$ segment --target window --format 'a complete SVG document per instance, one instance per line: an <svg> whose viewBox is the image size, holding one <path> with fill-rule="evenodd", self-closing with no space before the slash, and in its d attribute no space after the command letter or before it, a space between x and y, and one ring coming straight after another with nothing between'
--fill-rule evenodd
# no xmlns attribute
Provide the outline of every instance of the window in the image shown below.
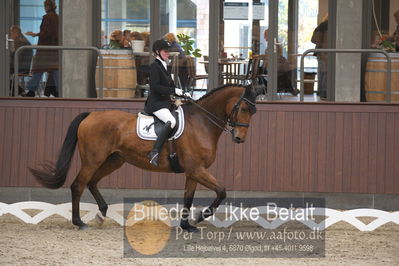
<svg viewBox="0 0 399 266"><path fill-rule="evenodd" d="M111 33L115 30L129 30L133 32L150 32L150 0L102 0L102 46L109 44L109 38Z"/></svg>

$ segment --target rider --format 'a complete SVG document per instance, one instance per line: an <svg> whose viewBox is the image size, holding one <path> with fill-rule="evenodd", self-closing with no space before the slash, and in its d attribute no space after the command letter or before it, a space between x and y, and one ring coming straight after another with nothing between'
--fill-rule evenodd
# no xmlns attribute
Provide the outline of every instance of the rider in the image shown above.
<svg viewBox="0 0 399 266"><path fill-rule="evenodd" d="M165 40L161 39L154 42L152 49L153 56L156 58L150 67L150 92L145 104L144 111L154 115L165 123L156 140L152 150L148 155L151 164L158 166L159 154L166 139L176 124L176 120L170 111L172 104L170 96L174 94L178 96L183 96L183 89L176 88L170 73L168 72L167 67L169 60L169 50L171 47L169 43ZM189 95L184 94L185 96Z"/></svg>

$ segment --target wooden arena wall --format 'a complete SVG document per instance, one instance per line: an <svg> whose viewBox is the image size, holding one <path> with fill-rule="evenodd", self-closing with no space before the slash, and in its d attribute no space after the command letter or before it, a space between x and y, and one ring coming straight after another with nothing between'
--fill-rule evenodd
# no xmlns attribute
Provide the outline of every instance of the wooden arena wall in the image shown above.
<svg viewBox="0 0 399 266"><path fill-rule="evenodd" d="M242 144L233 144L230 135L223 134L218 145L217 159L210 170L228 190L247 191L275 191L379 193L399 193L399 105L375 104L303 103L262 103L257 104L258 111L253 118L246 143ZM89 99L85 100L51 99L20 99L1 98L0 103L0 187L34 187L39 186L26 168L44 160L54 160L61 145L69 124L76 115L85 111L97 111L111 109L119 109L127 112L136 113L143 108L144 102L139 100L103 100ZM126 164L101 182L100 187L107 188L168 189L184 189L184 175L151 173ZM76 153L65 186L69 186L77 173L80 162Z"/></svg>

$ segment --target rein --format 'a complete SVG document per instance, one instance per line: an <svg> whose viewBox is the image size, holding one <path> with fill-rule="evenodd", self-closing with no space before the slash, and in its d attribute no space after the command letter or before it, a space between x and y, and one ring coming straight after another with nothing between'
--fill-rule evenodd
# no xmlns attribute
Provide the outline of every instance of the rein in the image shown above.
<svg viewBox="0 0 399 266"><path fill-rule="evenodd" d="M233 128L229 129L225 126L222 126L218 123L227 124L227 123L228 122L218 117L204 108L200 105L196 103L193 99L189 98L184 98L194 105L206 113L206 118L216 126L222 130L230 133L233 133ZM214 121L217 120L219 121Z"/></svg>
<svg viewBox="0 0 399 266"><path fill-rule="evenodd" d="M227 119L228 120L223 120L207 110L205 108L198 104L192 99L187 97L188 98L184 98L207 114L206 115L206 118L216 126L222 130L223 131L233 134L234 127L238 126L241 127L249 127L249 123L245 123L237 122L232 120L234 115L236 115L241 101L245 101L249 106L251 110L254 110L256 104L247 99L246 99L243 94L238 101L235 104ZM221 126L222 123L225 126Z"/></svg>

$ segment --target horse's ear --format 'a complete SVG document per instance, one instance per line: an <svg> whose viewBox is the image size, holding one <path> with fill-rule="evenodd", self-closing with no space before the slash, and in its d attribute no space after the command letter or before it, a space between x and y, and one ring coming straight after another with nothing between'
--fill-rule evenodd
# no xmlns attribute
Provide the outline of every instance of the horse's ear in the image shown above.
<svg viewBox="0 0 399 266"><path fill-rule="evenodd" d="M260 95L265 94L266 91L265 86L266 85L260 84L259 85L255 85L253 89L254 94L255 92L256 97Z"/></svg>
<svg viewBox="0 0 399 266"><path fill-rule="evenodd" d="M256 113L256 99L257 95L253 86L251 85L249 85L245 87L245 89L244 98L248 101L246 101L248 105L250 112L252 115Z"/></svg>
<svg viewBox="0 0 399 266"><path fill-rule="evenodd" d="M253 90L252 85L249 85L245 86L245 91L244 96L250 97L248 96L250 96L254 93Z"/></svg>
<svg viewBox="0 0 399 266"><path fill-rule="evenodd" d="M248 99L256 98L258 94L256 88L253 88L255 87L251 85L247 85L246 87L245 85L245 90L244 97Z"/></svg>

